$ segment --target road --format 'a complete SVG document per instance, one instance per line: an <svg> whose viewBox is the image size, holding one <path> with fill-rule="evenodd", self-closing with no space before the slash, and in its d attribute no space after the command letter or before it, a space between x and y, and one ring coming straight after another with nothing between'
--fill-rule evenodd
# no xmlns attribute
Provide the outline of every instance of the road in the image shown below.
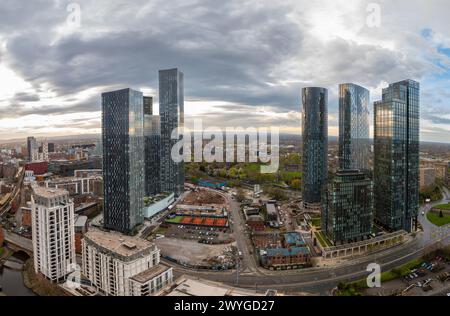
<svg viewBox="0 0 450 316"><path fill-rule="evenodd" d="M33 245L31 239L28 239L24 237L22 237L14 233L12 233L4 229L3 230L6 243L7 242L9 242L16 245L25 250L32 252L33 250Z"/></svg>
<svg viewBox="0 0 450 316"><path fill-rule="evenodd" d="M249 239L246 234L246 230L244 229L246 225L241 210L241 205L236 201L228 196L225 195L229 202L230 206L231 224L233 233L236 240L237 246L239 250L242 254L242 261L240 264L240 271L246 273L246 272L257 273L258 269L258 264L254 256L251 251L251 247L249 244Z"/></svg>
<svg viewBox="0 0 450 316"><path fill-rule="evenodd" d="M368 275L367 268L370 263L379 263L383 271L387 271L413 260L422 257L427 248L434 244L450 244L450 235L442 239L433 239L431 233L436 227L420 214L419 219L424 231L418 233L413 241L382 252L362 257L356 260L346 262L339 266L301 270L276 272L266 271L259 267L254 257L250 252L250 247L247 237L242 229L245 225L240 210L240 204L231 200L231 213L233 221L232 227L235 234L237 243L244 256L241 273L238 285L236 281L235 272L204 272L194 271L177 266L174 270L176 275L187 274L192 276L241 287L263 290L270 289L297 292L306 292L319 295L327 295L340 281L350 281L362 279ZM426 213L435 205L448 202L448 190L444 199L430 205L423 206L420 211Z"/></svg>

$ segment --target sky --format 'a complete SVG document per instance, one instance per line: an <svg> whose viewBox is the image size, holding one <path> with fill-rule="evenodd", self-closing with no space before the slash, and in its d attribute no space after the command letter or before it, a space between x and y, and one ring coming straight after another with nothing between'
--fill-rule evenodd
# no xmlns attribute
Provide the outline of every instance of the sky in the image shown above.
<svg viewBox="0 0 450 316"><path fill-rule="evenodd" d="M353 0L280 0L137 0L133 1L103 0L64 1L60 0L1 0L0 5L0 140L24 138L30 136L45 137L101 133L101 92L130 87L153 97L158 104L158 70L178 67L185 75L185 107L187 126L195 119L202 118L204 127L263 127L276 126L284 133L300 133L301 87L319 86L329 88L329 133L335 137L338 133L338 83L354 82L371 90L371 102L381 99L381 90L390 83L413 78L421 83L421 141L450 142L450 2L446 0L417 0L375 1Z"/></svg>

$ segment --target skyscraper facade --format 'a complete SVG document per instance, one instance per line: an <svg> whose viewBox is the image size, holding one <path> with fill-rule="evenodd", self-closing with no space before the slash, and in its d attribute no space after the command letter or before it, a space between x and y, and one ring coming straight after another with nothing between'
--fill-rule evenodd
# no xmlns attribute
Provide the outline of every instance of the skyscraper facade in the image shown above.
<svg viewBox="0 0 450 316"><path fill-rule="evenodd" d="M160 155L161 135L160 116L156 115L153 115L153 100L149 97L144 97L144 127L145 149L145 195L149 196L161 193L160 176Z"/></svg>
<svg viewBox="0 0 450 316"><path fill-rule="evenodd" d="M36 273L41 273L53 282L58 282L64 280L68 274L72 272L76 263L75 246L75 230L74 203L69 197L69 192L61 189L51 189L35 186L33 192L31 199L32 237L34 261L34 266Z"/></svg>
<svg viewBox="0 0 450 316"><path fill-rule="evenodd" d="M342 170L337 172L333 180L329 185L328 190L324 191L322 218L322 229L334 244L354 242L362 240L369 236L372 232L373 220L373 200L372 181L362 172L358 170Z"/></svg>
<svg viewBox="0 0 450 316"><path fill-rule="evenodd" d="M339 166L341 170L350 169L356 169L369 173L370 148L371 146L370 135L369 104L370 94L368 90L355 84L350 83L339 85Z"/></svg>
<svg viewBox="0 0 450 316"><path fill-rule="evenodd" d="M37 141L35 137L29 137L28 136L27 141L28 159L31 163L34 159L32 159L38 155L38 145Z"/></svg>
<svg viewBox="0 0 450 316"><path fill-rule="evenodd" d="M178 197L184 190L184 162L175 162L171 155L172 149L178 141L179 133L177 138L172 140L172 133L175 129L184 127L184 74L177 69L159 70L159 92L161 131L161 157L160 166L161 178L160 180L162 192L175 192Z"/></svg>
<svg viewBox="0 0 450 316"><path fill-rule="evenodd" d="M302 89L302 135L303 153L302 157L303 161L303 179L302 183L303 199L304 208L320 208L322 193L325 188L327 179L328 133L328 121L327 117L328 111L328 91L324 88L311 87Z"/></svg>
<svg viewBox="0 0 450 316"><path fill-rule="evenodd" d="M392 84L388 88L383 89L382 100L374 103L375 121L374 150L374 188L376 221L391 231L404 230L410 233L413 229L413 222L417 223L417 219L419 207L419 118L420 96L420 84L412 80L406 80Z"/></svg>
<svg viewBox="0 0 450 316"><path fill-rule="evenodd" d="M121 232L129 235L136 226L142 223L144 219L143 215L144 181L144 151L145 147L143 129L144 124L143 97L142 93L131 89L102 93L102 132L103 154L104 200L104 224L105 228Z"/></svg>

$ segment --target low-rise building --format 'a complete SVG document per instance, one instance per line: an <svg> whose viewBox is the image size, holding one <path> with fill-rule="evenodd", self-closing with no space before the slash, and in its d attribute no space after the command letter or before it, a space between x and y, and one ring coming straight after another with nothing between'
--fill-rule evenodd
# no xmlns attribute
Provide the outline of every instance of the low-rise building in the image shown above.
<svg viewBox="0 0 450 316"><path fill-rule="evenodd" d="M297 232L287 232L277 236L279 241L277 246L270 248L260 249L261 266L271 269L290 269L303 268L309 266L310 264L311 255L310 250L301 234Z"/></svg>
<svg viewBox="0 0 450 316"><path fill-rule="evenodd" d="M100 292L106 295L113 296L144 296L153 295L173 282L173 274L172 269L160 263L160 251L155 244L149 242L143 239L124 235L117 233L111 233L98 230L92 230L84 235L82 242L82 269L83 273Z"/></svg>
<svg viewBox="0 0 450 316"><path fill-rule="evenodd" d="M265 230L266 229L264 219L259 215L252 215L247 217L246 223L251 230L254 231L260 232Z"/></svg>
<svg viewBox="0 0 450 316"><path fill-rule="evenodd" d="M89 217L80 215L81 216L77 216L75 223L75 249L76 253L81 254L82 252L82 243L81 241L84 235L87 233L88 229L88 218Z"/></svg>

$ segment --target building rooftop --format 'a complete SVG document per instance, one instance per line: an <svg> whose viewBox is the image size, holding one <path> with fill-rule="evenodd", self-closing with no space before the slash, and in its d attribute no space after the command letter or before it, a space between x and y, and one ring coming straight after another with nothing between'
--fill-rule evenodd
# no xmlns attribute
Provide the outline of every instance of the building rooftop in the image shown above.
<svg viewBox="0 0 450 316"><path fill-rule="evenodd" d="M65 196L69 194L69 192L63 189L49 188L42 187L38 186L34 186L33 189L34 194L41 197L46 198L54 198L62 196Z"/></svg>
<svg viewBox="0 0 450 316"><path fill-rule="evenodd" d="M161 263L157 265L132 277L131 279L142 284L146 283L147 282L160 275L166 271L170 269L170 267Z"/></svg>
<svg viewBox="0 0 450 316"><path fill-rule="evenodd" d="M174 296L197 296L201 297L220 296L261 296L253 291L228 287L222 284L204 280L194 280L188 276L184 276L177 280L177 284L170 292L164 291L159 295Z"/></svg>
<svg viewBox="0 0 450 316"><path fill-rule="evenodd" d="M277 212L275 204L268 204L266 205L267 209L267 213L270 214L277 214Z"/></svg>
<svg viewBox="0 0 450 316"><path fill-rule="evenodd" d="M86 226L87 220L88 222L88 217L86 216L80 216L82 215L78 216L75 222L75 227L82 227Z"/></svg>
<svg viewBox="0 0 450 316"><path fill-rule="evenodd" d="M290 232L292 233L288 233L284 234L285 243L291 245L302 246L306 245L305 241L301 235L300 233L294 232Z"/></svg>
<svg viewBox="0 0 450 316"><path fill-rule="evenodd" d="M147 254L152 251L156 250L156 246L148 241L137 237L128 236L117 233L107 232L102 231L98 230L90 230L84 237L87 242L95 245L100 248L104 252L109 253L120 256L124 260L128 259L132 259L137 256Z"/></svg>

